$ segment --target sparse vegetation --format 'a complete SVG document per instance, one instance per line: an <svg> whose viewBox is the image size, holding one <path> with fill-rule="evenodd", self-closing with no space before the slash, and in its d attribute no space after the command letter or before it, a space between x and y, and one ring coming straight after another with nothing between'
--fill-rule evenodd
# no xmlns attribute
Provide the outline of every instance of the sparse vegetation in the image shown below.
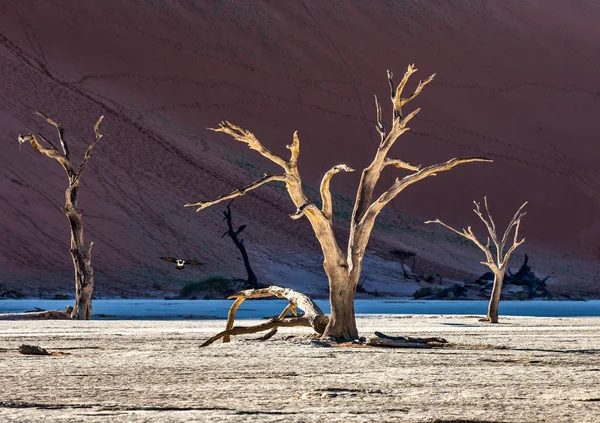
<svg viewBox="0 0 600 423"><path fill-rule="evenodd" d="M424 297L428 297L434 295L436 295L442 292L442 288L421 287L418 290L413 293L413 298L415 299L419 299Z"/></svg>
<svg viewBox="0 0 600 423"><path fill-rule="evenodd" d="M212 298L225 298L240 289L241 283L244 280L231 279L218 275L212 275L199 281L191 282L184 285L181 289L179 295L182 298L203 298L207 299Z"/></svg>

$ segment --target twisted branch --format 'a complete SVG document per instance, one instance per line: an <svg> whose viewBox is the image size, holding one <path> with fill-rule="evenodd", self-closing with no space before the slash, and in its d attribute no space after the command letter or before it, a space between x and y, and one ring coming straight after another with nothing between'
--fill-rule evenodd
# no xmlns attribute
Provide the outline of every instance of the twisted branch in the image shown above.
<svg viewBox="0 0 600 423"><path fill-rule="evenodd" d="M321 182L320 186L320 190L322 202L322 208L321 210L324 216L330 221L332 217L332 199L330 189L330 181L334 175L338 173L342 170L346 172L353 172L354 169L344 164L340 164L333 167L325 174Z"/></svg>
<svg viewBox="0 0 600 423"><path fill-rule="evenodd" d="M94 148L103 135L100 133L99 126L105 116L101 116L96 123L94 127L95 137L94 141L90 145L87 149L85 153L84 158L82 162L79 167L75 176L75 181L79 181L86 165L91 157L91 153Z"/></svg>
<svg viewBox="0 0 600 423"><path fill-rule="evenodd" d="M64 153L64 157L68 160L70 159L70 153L65 138L64 129L61 124L55 121L46 115L36 110L35 114L41 117L46 120L46 121L57 129L59 140Z"/></svg>
<svg viewBox="0 0 600 423"><path fill-rule="evenodd" d="M207 201L203 201L192 203L188 203L183 206L187 207L197 207L197 212L220 202L242 196L248 192L257 188L269 182L275 181L286 182L286 183L290 182L291 176L284 174L276 174L272 175L265 175L260 179L248 185L226 194L224 194L213 200Z"/></svg>

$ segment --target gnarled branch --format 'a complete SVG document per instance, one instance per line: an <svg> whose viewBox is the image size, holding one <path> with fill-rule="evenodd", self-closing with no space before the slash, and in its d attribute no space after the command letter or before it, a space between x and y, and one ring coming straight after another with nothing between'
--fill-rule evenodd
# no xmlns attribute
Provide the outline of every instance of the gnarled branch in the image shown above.
<svg viewBox="0 0 600 423"><path fill-rule="evenodd" d="M207 201L203 201L192 203L188 203L183 206L187 207L197 207L197 212L220 202L242 196L248 192L257 188L269 182L276 181L285 182L289 182L291 177L285 174L277 174L273 175L265 175L260 179L244 187L235 190L227 194L222 195L213 200Z"/></svg>
<svg viewBox="0 0 600 423"><path fill-rule="evenodd" d="M227 121L224 121L220 123L218 128L207 128L210 130L217 132L222 132L228 134L238 141L248 144L249 148L258 152L264 157L279 165L286 171L289 169L288 162L283 159L269 150L249 131ZM296 135L293 146L298 147L296 144L297 137ZM294 151L292 151L292 158L294 158ZM296 160L297 158L297 152L296 154Z"/></svg>
<svg viewBox="0 0 600 423"><path fill-rule="evenodd" d="M226 326L226 330L212 337L201 345L201 347L209 345L218 339L223 338L223 342L229 342L230 336L234 335L249 334L267 330L275 330L279 327L306 326L311 327L319 334L323 333L329 321L328 317L324 315L320 308L307 296L299 292L286 288L275 286L271 286L267 288L243 290L227 298L231 299L235 299L228 314L228 321ZM249 327L234 327L235 314L244 300L249 299L273 297L287 299L289 303L280 315L268 321L258 325ZM296 308L301 308L304 312L304 317L299 317L287 318L288 311L292 311L296 316Z"/></svg>
<svg viewBox="0 0 600 423"><path fill-rule="evenodd" d="M70 153L65 138L64 129L61 124L55 121L49 117L42 113L36 110L35 114L41 117L46 120L46 121L57 129L59 139L61 146L63 150L64 156L67 160L70 160Z"/></svg>
<svg viewBox="0 0 600 423"><path fill-rule="evenodd" d="M331 220L332 216L332 199L330 189L330 181L333 176L341 171L349 172L353 172L354 169L344 164L340 164L333 167L324 175L320 185L320 190L322 202L322 213L327 219Z"/></svg>
<svg viewBox="0 0 600 423"><path fill-rule="evenodd" d="M288 166L290 169L294 169L298 166L297 165L299 154L299 140L298 133L296 130L293 135L293 141L291 145L287 145L286 148L288 148L291 152L291 157L289 161L288 162Z"/></svg>
<svg viewBox="0 0 600 423"><path fill-rule="evenodd" d="M480 157L469 157L465 158L454 158L442 163L428 166L418 171L406 176L401 179L397 178L390 188L381 195L368 209L362 221L365 222L370 219L374 219L381 210L404 189L410 185L431 176L434 176L441 172L450 170L456 166L466 163L475 162L492 162L492 160Z"/></svg>
<svg viewBox="0 0 600 423"><path fill-rule="evenodd" d="M92 151L98 142L103 136L100 132L99 127L100 124L104 118L104 116L101 116L96 123L94 127L95 137L94 141L90 145L87 149L85 153L84 158L82 162L79 167L75 176L75 181L79 181L84 170L91 156Z"/></svg>
<svg viewBox="0 0 600 423"><path fill-rule="evenodd" d="M393 166L397 168L409 170L417 172L417 171L421 170L421 165L416 166L399 159L394 159L386 158L384 163L384 167L389 165Z"/></svg>

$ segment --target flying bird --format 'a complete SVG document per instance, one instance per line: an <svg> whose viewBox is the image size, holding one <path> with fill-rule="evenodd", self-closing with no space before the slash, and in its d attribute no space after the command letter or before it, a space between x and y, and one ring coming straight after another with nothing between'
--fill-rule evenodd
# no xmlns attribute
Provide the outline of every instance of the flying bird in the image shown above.
<svg viewBox="0 0 600 423"><path fill-rule="evenodd" d="M194 260L189 260L179 259L171 257L160 257L160 259L171 262L176 263L176 268L180 270L184 268L186 264L187 265L201 265L205 264Z"/></svg>

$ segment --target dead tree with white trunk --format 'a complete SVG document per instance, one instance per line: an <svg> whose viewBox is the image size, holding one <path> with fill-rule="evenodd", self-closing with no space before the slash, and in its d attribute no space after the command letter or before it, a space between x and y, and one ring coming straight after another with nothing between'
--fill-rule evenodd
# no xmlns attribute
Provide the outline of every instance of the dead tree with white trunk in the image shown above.
<svg viewBox="0 0 600 423"><path fill-rule="evenodd" d="M390 88L393 111L389 127L383 123L380 101L375 96L376 116L376 129L381 139L372 162L363 170L356 196L351 221L346 254L338 243L334 234L332 203L330 188L331 179L339 172L350 172L355 170L345 164L336 165L326 172L320 184L320 206L305 195L298 167L300 144L298 133L294 133L291 145L287 146L291 153L288 160L270 151L249 131L226 121L212 130L224 133L243 143L280 167L282 172L266 175L255 182L212 200L189 203L186 207L197 207L197 212L218 203L241 196L267 183L274 182L283 182L297 211L289 215L293 219L307 218L321 247L324 257L323 266L329 280L331 315L323 336L346 340L358 338L354 307L354 297L362 269L364 254L375 222L382 209L407 187L426 178L451 169L463 163L492 161L481 157L454 158L443 163L421 167L387 156L399 136L410 130L408 125L421 109L404 114L403 109L420 94L424 87L434 79L434 75L419 83L412 94L402 97L403 91L411 75L416 72L414 65L409 65L400 83L395 86L392 73L388 71L387 75ZM397 178L381 195L374 199L374 192L383 169L389 166L408 171L408 175Z"/></svg>
<svg viewBox="0 0 600 423"><path fill-rule="evenodd" d="M471 241L480 249L485 253L486 261L480 263L489 267L494 275L494 281L491 295L489 303L487 316L483 320L493 323L498 323L498 312L504 278L508 267L509 260L511 255L517 247L524 243L525 238L518 240L519 229L521 220L527 213L522 211L528 202L523 203L514 215L503 235L501 239L498 237L495 223L489 210L486 196L484 197L485 217L481 211L480 203L474 201L475 207L474 211L486 227L489 235L485 245L476 237L470 225L467 229L458 230L437 219L433 221L427 221L424 223L437 223L449 229L455 233ZM514 230L513 243L506 252L504 252L513 228ZM490 247L490 241L493 242L496 257L495 259Z"/></svg>
<svg viewBox="0 0 600 423"><path fill-rule="evenodd" d="M50 141L39 134L19 135L18 140L20 144L29 142L36 151L49 158L58 161L67 174L69 185L65 193L65 205L62 209L69 221L71 233L70 253L74 264L76 292L75 305L71 313L72 319L88 320L92 318L92 296L94 285L94 273L91 264L91 251L93 243L87 245L84 240L83 217L78 205L79 194L81 178L84 170L91 157L92 151L102 137L99 126L104 117L100 117L94 127L95 138L86 150L83 160L79 166L75 166L71 160L70 153L62 125L40 112L35 113L57 129L61 151Z"/></svg>

